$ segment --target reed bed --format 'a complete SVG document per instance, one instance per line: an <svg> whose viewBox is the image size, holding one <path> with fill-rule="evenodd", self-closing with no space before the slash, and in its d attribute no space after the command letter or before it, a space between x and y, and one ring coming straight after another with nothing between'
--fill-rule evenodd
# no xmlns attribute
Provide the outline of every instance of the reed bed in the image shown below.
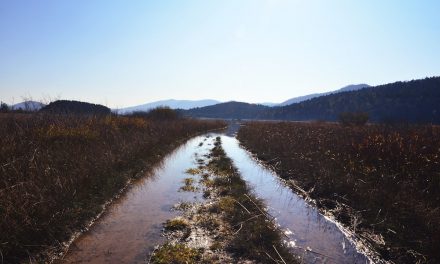
<svg viewBox="0 0 440 264"><path fill-rule="evenodd" d="M247 124L239 130L238 137L242 144L267 164L275 169L280 176L288 181L294 190L315 200L320 208L334 216L364 240L372 244L385 260L389 260L399 263L440 263L440 191L440 128L435 126L384 126L380 125L356 126L345 126L327 123L290 123L255 122Z"/></svg>
<svg viewBox="0 0 440 264"><path fill-rule="evenodd" d="M151 169L160 161L163 156L184 140L196 134L224 126L223 122L212 122L184 119L161 120L142 117L104 116L100 117L64 115L20 114L0 114L0 263L9 263L43 261L47 257L46 253L56 248L74 232L80 229L102 210L102 205L126 185L128 180L145 175L142 171Z"/></svg>

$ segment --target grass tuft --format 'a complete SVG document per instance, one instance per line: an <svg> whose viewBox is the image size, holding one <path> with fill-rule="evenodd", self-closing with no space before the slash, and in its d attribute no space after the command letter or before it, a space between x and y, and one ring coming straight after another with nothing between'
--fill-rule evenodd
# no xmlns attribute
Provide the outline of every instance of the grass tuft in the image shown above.
<svg viewBox="0 0 440 264"><path fill-rule="evenodd" d="M152 257L151 262L153 264L193 264L198 263L202 255L195 249L190 248L182 244L177 244L173 245L168 243L162 246L156 251Z"/></svg>
<svg viewBox="0 0 440 264"><path fill-rule="evenodd" d="M176 218L169 220L168 219L164 225L164 228L171 231L182 230L186 229L188 226L188 221L180 217L176 217Z"/></svg>
<svg viewBox="0 0 440 264"><path fill-rule="evenodd" d="M201 170L199 169L193 168L191 168L185 171L186 174L194 175L201 174Z"/></svg>
<svg viewBox="0 0 440 264"><path fill-rule="evenodd" d="M182 181L184 182L184 186L180 187L180 190L190 192L195 192L197 189L198 188L193 185L195 181L193 178L186 178Z"/></svg>

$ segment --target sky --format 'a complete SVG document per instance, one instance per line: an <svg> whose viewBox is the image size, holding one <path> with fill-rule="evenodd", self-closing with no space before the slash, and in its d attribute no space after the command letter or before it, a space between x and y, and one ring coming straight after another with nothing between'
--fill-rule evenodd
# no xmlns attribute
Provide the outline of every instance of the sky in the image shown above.
<svg viewBox="0 0 440 264"><path fill-rule="evenodd" d="M221 101L270 102L281 102L293 97L338 89L349 84L365 83L375 85L440 75L440 1L434 0L196 0L133 0L129 1L91 0L62 1L56 0L0 0L0 100L9 103L16 103L27 97L47 102L58 99L70 99L102 104L115 108L136 105L163 99L216 99Z"/></svg>

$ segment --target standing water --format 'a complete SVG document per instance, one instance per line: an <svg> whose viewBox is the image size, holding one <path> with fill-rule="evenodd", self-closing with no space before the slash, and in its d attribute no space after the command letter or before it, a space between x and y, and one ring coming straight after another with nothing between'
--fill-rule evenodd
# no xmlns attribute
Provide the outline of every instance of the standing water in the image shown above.
<svg viewBox="0 0 440 264"><path fill-rule="evenodd" d="M162 234L162 225L166 220L174 217L178 213L171 210L173 205L182 201L194 201L201 198L200 194L179 191L187 169L195 166L195 155L202 155L208 153L211 146L205 144L198 146L206 137L199 136L192 139L187 142L165 158L160 166L151 174L135 184L119 199L112 204L98 221L91 227L89 231L83 234L70 246L69 251L62 261L64 263L144 263L155 246L163 242Z"/></svg>
<svg viewBox="0 0 440 264"><path fill-rule="evenodd" d="M144 263L155 246L163 242L162 233L162 223L178 214L170 209L174 204L184 201L194 201L203 199L200 194L188 192L179 192L186 170L196 166L196 160L203 157L213 147L212 140L217 134L195 137L166 157L161 166L154 171L152 175L140 181L131 188L117 201L108 208L103 216L85 233L71 245L68 253L62 261L66 263ZM286 231L289 242L293 247L293 251L304 259L306 263L364 263L369 262L365 256L357 252L354 246L337 226L319 213L316 208L310 206L299 196L283 185L276 175L253 159L250 154L240 147L239 143L235 138L222 135L223 147L243 177L251 186L256 196L263 199L271 214L275 216L281 229Z"/></svg>

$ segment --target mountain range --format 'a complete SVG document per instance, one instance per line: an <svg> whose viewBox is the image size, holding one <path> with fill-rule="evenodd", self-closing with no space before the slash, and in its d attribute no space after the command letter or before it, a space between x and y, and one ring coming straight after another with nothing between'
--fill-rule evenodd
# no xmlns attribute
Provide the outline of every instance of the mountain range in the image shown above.
<svg viewBox="0 0 440 264"><path fill-rule="evenodd" d="M296 121L315 120L337 121L341 113L348 112L363 112L368 113L371 122L399 122L422 123L433 123L440 124L440 76L410 81L390 83L373 87L365 84L350 85L335 91L292 98L280 104L275 105L270 103L260 104L254 104L233 101L221 103L215 100L164 100L112 111L124 114L128 114L138 111L147 111L160 106L166 106L178 110L182 115L190 117L233 119L296 120ZM11 108L32 111L41 109L50 113L54 109L58 109L61 105L51 104L47 106L41 103L33 101L27 101L11 106ZM87 106L70 101L65 101L62 105L68 107L68 112L74 112ZM95 105L89 109L95 111L99 105ZM102 107L99 112L104 114L107 110Z"/></svg>
<svg viewBox="0 0 440 264"><path fill-rule="evenodd" d="M173 109L188 109L213 105L220 103L220 101L210 99L198 100L179 100L172 99L166 100L157 101L136 106L129 107L118 109L113 109L113 111L122 114L127 114L139 111L148 111L152 109L157 107L164 106L169 107Z"/></svg>
<svg viewBox="0 0 440 264"><path fill-rule="evenodd" d="M169 107L173 109L182 109L186 110L194 108L201 107L209 106L221 103L223 103L219 101L210 99L196 100L179 100L171 99L167 100L157 101L135 106L116 109L112 110L121 114L128 114L133 112L142 111L148 111L152 109L157 107L164 106ZM304 101L313 98L330 94L342 92L362 89L370 86L366 84L360 84L356 85L349 85L340 89L333 91L322 93L316 93L308 95L292 98L285 101L281 103L277 103L269 102L257 103L260 105L272 107L277 106L283 106Z"/></svg>
<svg viewBox="0 0 440 264"><path fill-rule="evenodd" d="M222 103L221 101L211 99L195 100L180 100L171 99L165 100L157 101L135 106L122 108L118 109L113 109L113 112L116 112L120 114L128 114L139 111L148 111L152 109L160 106L164 106L169 107L173 109L181 109L186 110L194 108L201 107L209 106ZM356 90L368 87L371 87L366 84L359 84L357 85L349 85L340 89L334 91L322 93L316 93L289 99L281 103L275 103L269 102L259 103L256 105L260 105L272 107L279 106L283 106L308 100L317 97L340 92ZM38 111L46 105L36 101L25 101L10 106L11 109L15 110Z"/></svg>
<svg viewBox="0 0 440 264"><path fill-rule="evenodd" d="M279 104L276 105L278 106L284 106L289 105L294 103L298 103L304 101L317 97L343 92L359 90L365 88L372 87L367 84L358 84L356 85L349 85L334 91L327 92L321 93L316 93L303 96L295 97L287 100Z"/></svg>
<svg viewBox="0 0 440 264"><path fill-rule="evenodd" d="M396 122L425 123L440 123L440 77L433 77L418 80L414 80L406 82L398 82L372 87L365 89L357 89L339 92L317 97L304 101L284 106L269 107L261 105L238 102L230 102L182 111L183 115L194 117L234 119L253 119L305 121L314 120L337 121L341 113L348 112L363 112L368 113L371 122Z"/></svg>
<svg viewBox="0 0 440 264"><path fill-rule="evenodd" d="M34 111L37 111L41 109L41 108L45 106L43 103L35 101L25 101L23 102L11 105L10 108L13 110Z"/></svg>

